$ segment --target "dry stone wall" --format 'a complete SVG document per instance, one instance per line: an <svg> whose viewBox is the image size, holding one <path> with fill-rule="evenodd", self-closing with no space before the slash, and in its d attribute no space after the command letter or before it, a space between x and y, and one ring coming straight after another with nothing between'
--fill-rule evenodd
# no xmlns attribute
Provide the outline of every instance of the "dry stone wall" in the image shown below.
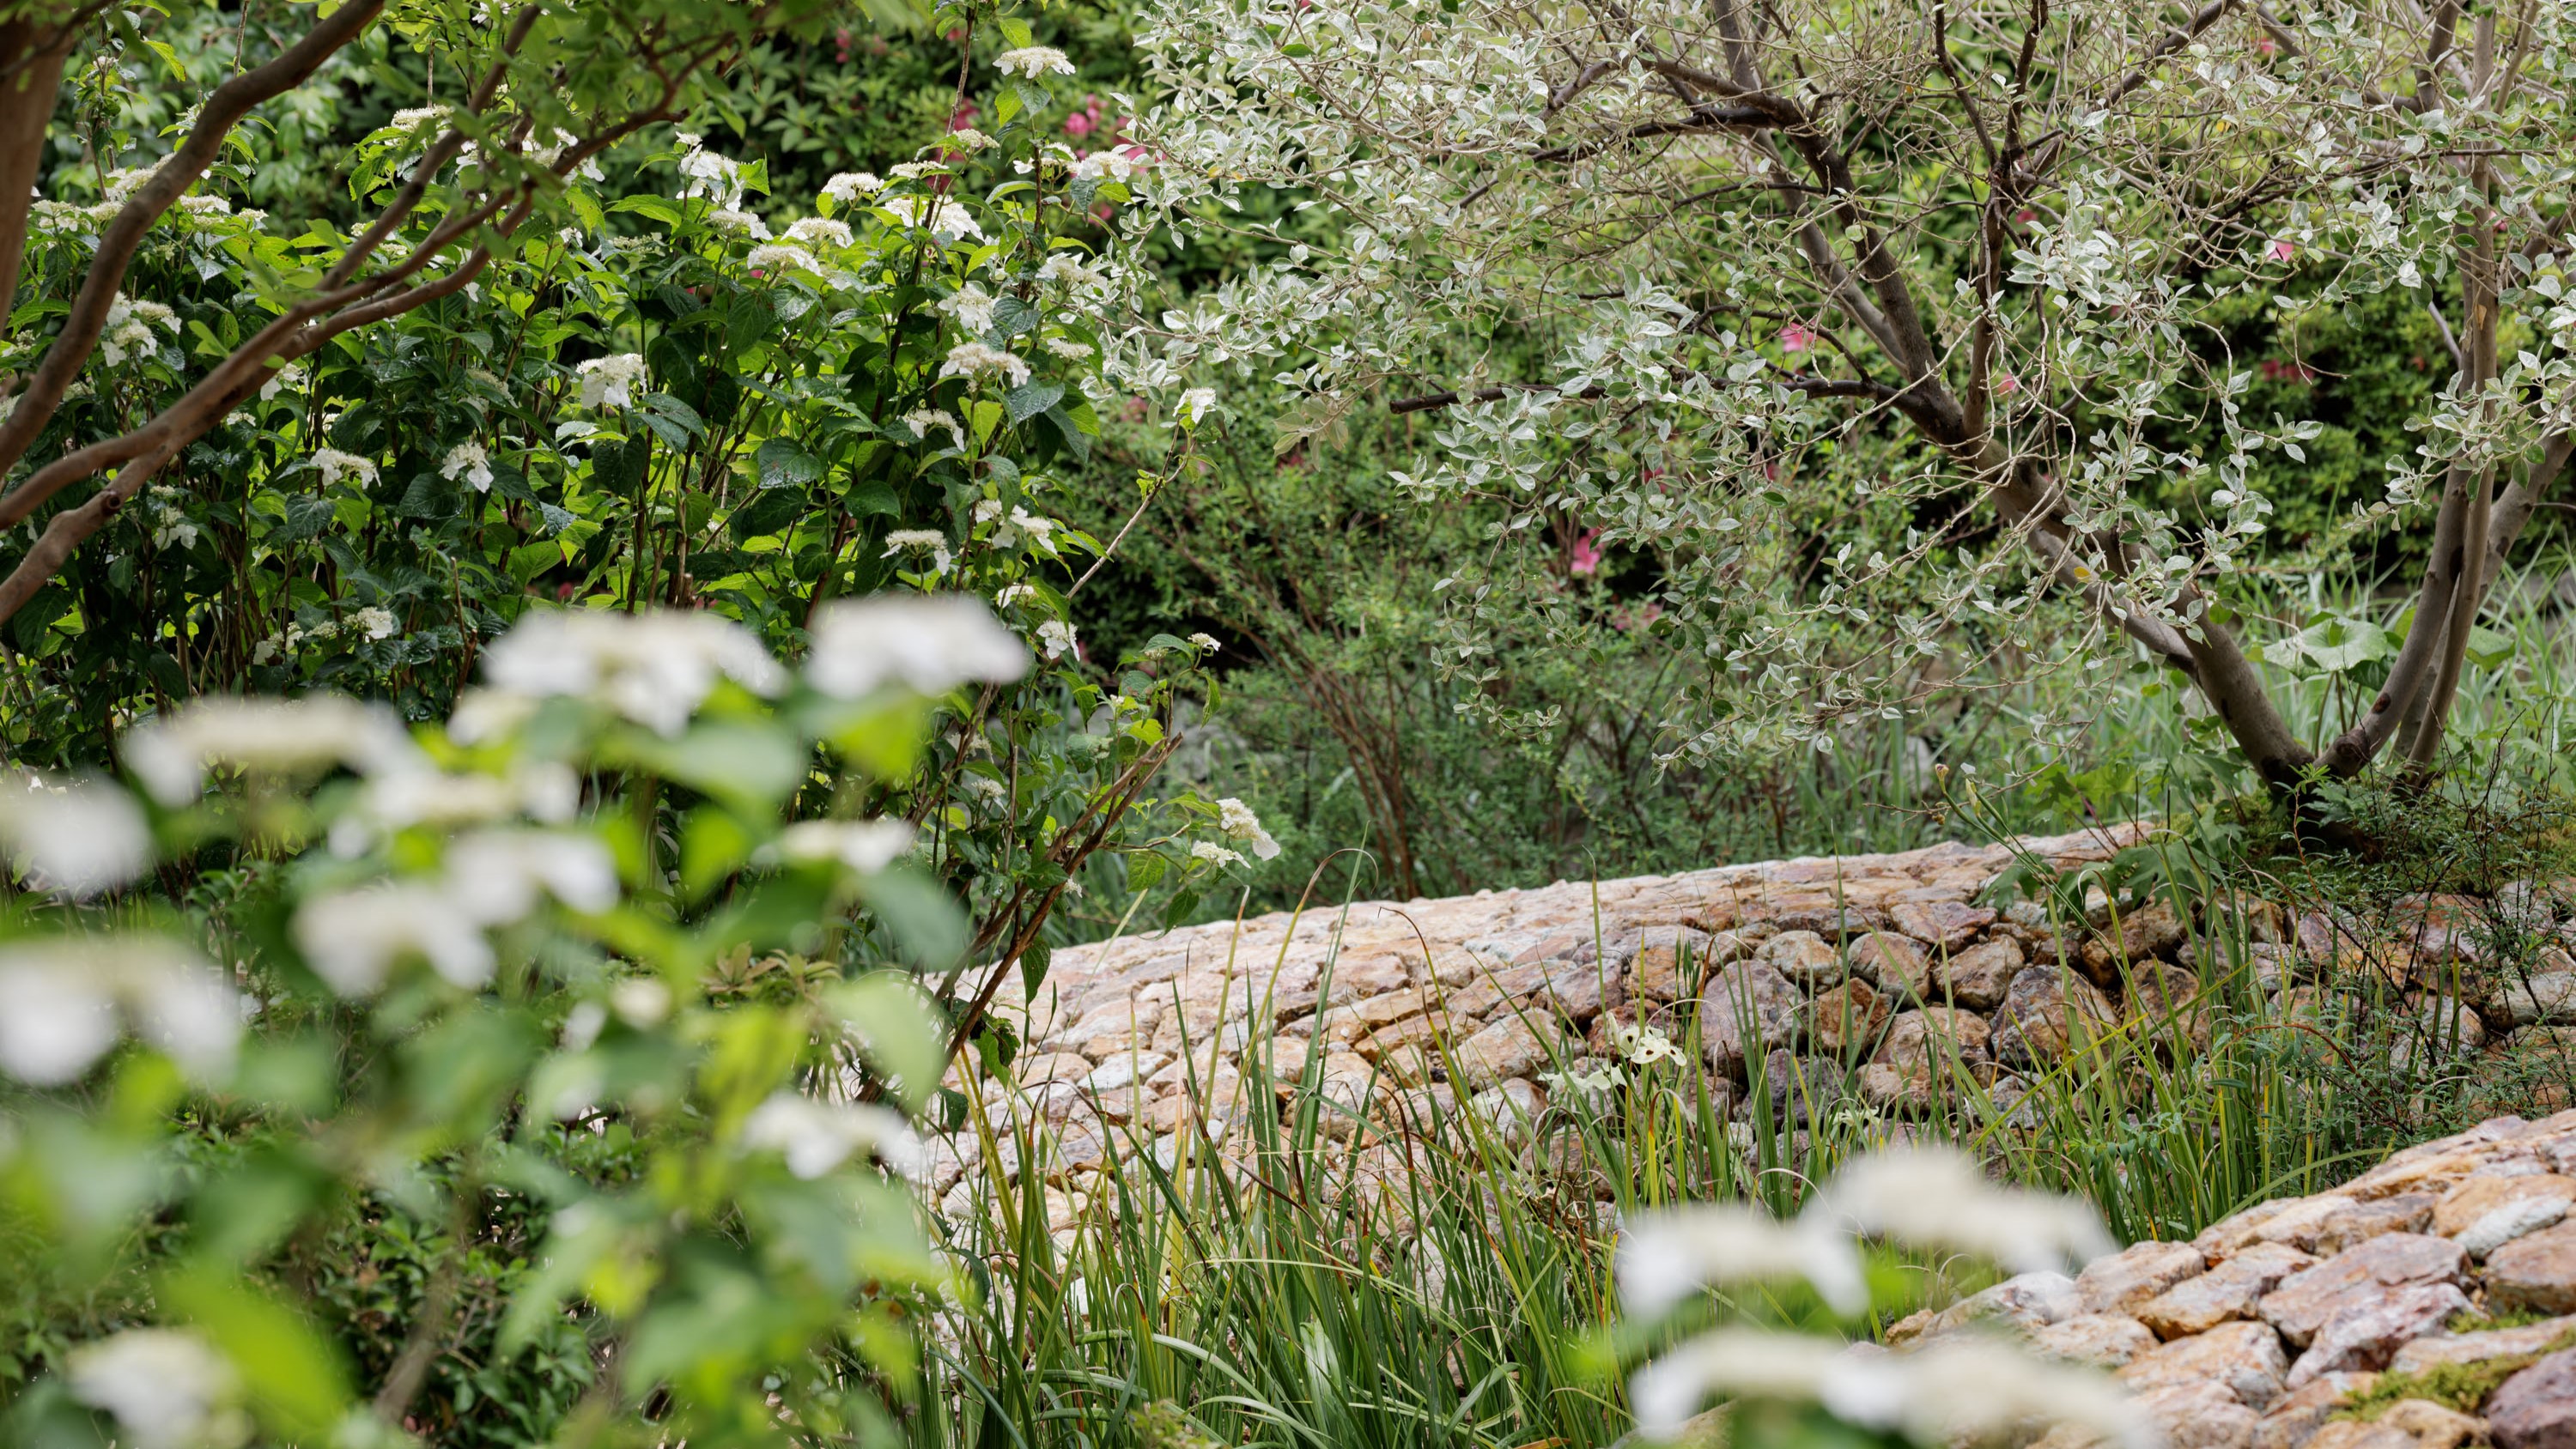
<svg viewBox="0 0 2576 1449"><path fill-rule="evenodd" d="M1981 902L2000 871L2033 856L2063 868L2107 859L2140 837L2128 826L1982 848L1951 844L1903 854L1788 860L1653 877L1281 913L1060 950L1036 997L998 1003L1024 1041L1010 1080L967 1082L998 1120L1036 1127L1035 1161L1000 1165L1044 1172L1059 1222L1113 1154L1151 1152L1170 1163L1190 1141L1226 1142L1255 1113L1321 1112L1324 1131L1371 1138L1360 1165L1400 1171L1405 1133L1376 1130L1473 1109L1508 1132L1525 1132L1568 1094L1598 1093L1608 1068L1697 1038L1715 1097L1740 1120L1760 1106L1793 1132L1832 1110L1895 1125L1937 1114L2011 1113L2027 1081L2085 1042L2124 1026L2183 1045L2207 1039L2212 1015L2201 984L2222 959L2241 961L2283 1011L2322 1000L2340 983L2380 979L2416 1005L2435 1050L2473 1050L2514 1029L2550 1032L2576 1011L2576 966L2559 943L2541 951L2541 971L2465 1000L2455 965L2476 960L2494 904L2439 897L2415 903L2401 931L2370 931L2257 901L2231 920L2187 917L2164 904L2117 914L2096 898L2087 920L2060 929L2031 901L2000 912ZM2511 905L2538 928L2576 939L2565 919L2575 887L2525 888ZM966 1194L977 1134L962 1134L936 1151L935 1190Z"/></svg>

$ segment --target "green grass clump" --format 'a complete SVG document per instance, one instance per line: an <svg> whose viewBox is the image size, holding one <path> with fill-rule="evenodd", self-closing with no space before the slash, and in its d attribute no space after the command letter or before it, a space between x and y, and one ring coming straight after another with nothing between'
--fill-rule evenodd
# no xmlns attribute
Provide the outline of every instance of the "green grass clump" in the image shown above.
<svg viewBox="0 0 2576 1449"><path fill-rule="evenodd" d="M2402 1401L2422 1399L2463 1414L2476 1414L2488 1396L2515 1374L2548 1355L2576 1346L2576 1330L2569 1330L2535 1351L2472 1362L2443 1364L2413 1373L2384 1373L2367 1388L2351 1396L2331 1417L2366 1422L2376 1421Z"/></svg>

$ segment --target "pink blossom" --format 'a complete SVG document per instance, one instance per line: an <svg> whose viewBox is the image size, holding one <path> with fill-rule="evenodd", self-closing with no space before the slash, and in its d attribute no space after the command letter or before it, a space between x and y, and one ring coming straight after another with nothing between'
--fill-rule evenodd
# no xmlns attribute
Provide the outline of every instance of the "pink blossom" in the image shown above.
<svg viewBox="0 0 2576 1449"><path fill-rule="evenodd" d="M2295 243L2287 239L2278 239L2270 244L2267 254L2271 260L2285 262L2292 260L2297 252Z"/></svg>
<svg viewBox="0 0 2576 1449"><path fill-rule="evenodd" d="M1818 339L1818 334L1802 324L1792 323L1781 328L1776 337L1784 350L1791 353L1803 352L1813 347Z"/></svg>
<svg viewBox="0 0 2576 1449"><path fill-rule="evenodd" d="M1614 628L1626 632L1643 629L1660 617L1663 611L1659 603L1649 602L1642 609L1616 608L1610 612L1609 621Z"/></svg>
<svg viewBox="0 0 2576 1449"><path fill-rule="evenodd" d="M2020 382L2016 374L2007 371L1994 375L1994 391L2000 395L2012 395L2020 390Z"/></svg>
<svg viewBox="0 0 2576 1449"><path fill-rule="evenodd" d="M1076 112L1067 116L1063 124L1064 133L1078 138L1087 135L1093 128L1094 123L1091 117L1081 112Z"/></svg>
<svg viewBox="0 0 2576 1449"><path fill-rule="evenodd" d="M2269 56L2278 52L2278 45L2274 38L2269 35L2264 35L2257 38L2255 48L2259 54Z"/></svg>
<svg viewBox="0 0 2576 1449"><path fill-rule="evenodd" d="M1592 576L1597 572L1603 560L1603 556L1595 545L1597 530L1585 529L1573 540L1568 553L1567 567L1570 574L1579 577Z"/></svg>
<svg viewBox="0 0 2576 1449"><path fill-rule="evenodd" d="M2037 219L2037 214L2033 208L2022 208L2016 212L2014 220L2018 223L2027 224L2033 222Z"/></svg>

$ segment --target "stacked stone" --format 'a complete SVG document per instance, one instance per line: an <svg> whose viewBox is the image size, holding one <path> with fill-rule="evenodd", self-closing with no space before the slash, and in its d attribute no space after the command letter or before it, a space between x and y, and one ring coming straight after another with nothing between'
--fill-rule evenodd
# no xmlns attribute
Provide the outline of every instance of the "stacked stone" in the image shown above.
<svg viewBox="0 0 2576 1449"><path fill-rule="evenodd" d="M2248 938L2257 981L2284 1011L2324 1010L2336 980L2389 979L2421 1001L2434 1041L2467 1050L2515 1024L2540 1032L2576 1009L2576 964L2552 946L2541 974L2473 1000L2456 989L2484 941L2482 903L2429 900L2399 939L2258 903L2240 921L2190 920L2164 905L2117 913L2097 898L2084 925L2063 936L2033 902L2000 913L1978 902L2000 872L2034 857L2061 868L2105 859L2139 837L2126 826L1982 849L1952 844L1904 854L1793 860L1653 877L1269 915L1060 950L1036 998L1001 1002L1025 1044L1009 1081L952 1082L980 1095L992 1132L961 1133L934 1152L934 1188L967 1196L981 1140L1000 1141L1005 1175L1042 1170L1058 1227L1113 1155L1150 1152L1170 1164L1206 1145L1234 1153L1253 1113L1315 1113L1326 1133L1365 1135L1360 1172L1400 1179L1419 1124L1471 1110L1523 1140L1549 1117L1551 1101L1698 1029L1712 1095L1744 1120L1759 1104L1794 1131L1832 1111L1894 1126L1932 1114L2010 1113L2026 1078L2097 1035L2128 1025L2181 1051L2211 1029L2201 978L2222 955L2209 932ZM2538 930L2565 933L2551 892L2525 890L2515 905ZM1021 1135L1034 1135L1034 1163L1016 1161Z"/></svg>
<svg viewBox="0 0 2576 1449"><path fill-rule="evenodd" d="M2576 1444L2576 1219L2576 1111L2533 1122L2511 1116L2401 1152L2331 1192L2263 1203L2212 1226L2189 1242L2145 1242L2094 1262L2073 1279L2043 1272L2011 1279L1947 1309L1914 1315L1891 1330L1890 1344L1902 1349L1949 1332L2016 1330L2040 1355L2113 1369L2172 1449L2452 1449L2491 1442L2505 1449L2568 1449ZM2044 1449L2073 1449L2063 1430L2042 1441ZM2376 1413L2345 1413L2364 1394Z"/></svg>

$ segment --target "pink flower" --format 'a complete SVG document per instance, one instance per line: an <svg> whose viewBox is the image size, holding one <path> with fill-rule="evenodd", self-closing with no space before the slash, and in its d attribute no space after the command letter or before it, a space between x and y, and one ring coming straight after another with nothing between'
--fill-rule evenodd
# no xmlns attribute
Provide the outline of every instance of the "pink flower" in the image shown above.
<svg viewBox="0 0 2576 1449"><path fill-rule="evenodd" d="M2020 382L2016 374L2009 372L1995 374L1994 389L1998 395L2011 395L2020 391Z"/></svg>
<svg viewBox="0 0 2576 1449"><path fill-rule="evenodd" d="M1813 347L1818 339L1818 334L1802 324L1792 323L1781 328L1776 337L1784 350L1791 353L1803 352Z"/></svg>
<svg viewBox="0 0 2576 1449"><path fill-rule="evenodd" d="M1081 112L1076 112L1067 116L1063 124L1064 133L1078 138L1087 135L1093 128L1094 123L1091 117Z"/></svg>
<svg viewBox="0 0 2576 1449"><path fill-rule="evenodd" d="M1589 577L1597 572L1603 560L1603 556L1595 545L1597 530L1585 529L1573 540L1568 554L1567 567L1570 574L1579 577Z"/></svg>
<svg viewBox="0 0 2576 1449"><path fill-rule="evenodd" d="M2037 214L2033 208L2022 208L2016 212L2014 220L2018 223L2027 224L2033 222L2037 219Z"/></svg>
<svg viewBox="0 0 2576 1449"><path fill-rule="evenodd" d="M2270 244L2267 254L2272 261L2286 262L2292 260L2297 252L2295 243L2287 239L2278 239Z"/></svg>
<svg viewBox="0 0 2576 1449"><path fill-rule="evenodd" d="M2257 38L2255 49L2259 54L2269 56L2278 52L2278 45L2274 38L2267 34Z"/></svg>
<svg viewBox="0 0 2576 1449"><path fill-rule="evenodd" d="M1657 620L1663 612L1659 603L1649 602L1642 609L1616 608L1610 612L1609 621L1614 628L1626 632L1642 629Z"/></svg>

